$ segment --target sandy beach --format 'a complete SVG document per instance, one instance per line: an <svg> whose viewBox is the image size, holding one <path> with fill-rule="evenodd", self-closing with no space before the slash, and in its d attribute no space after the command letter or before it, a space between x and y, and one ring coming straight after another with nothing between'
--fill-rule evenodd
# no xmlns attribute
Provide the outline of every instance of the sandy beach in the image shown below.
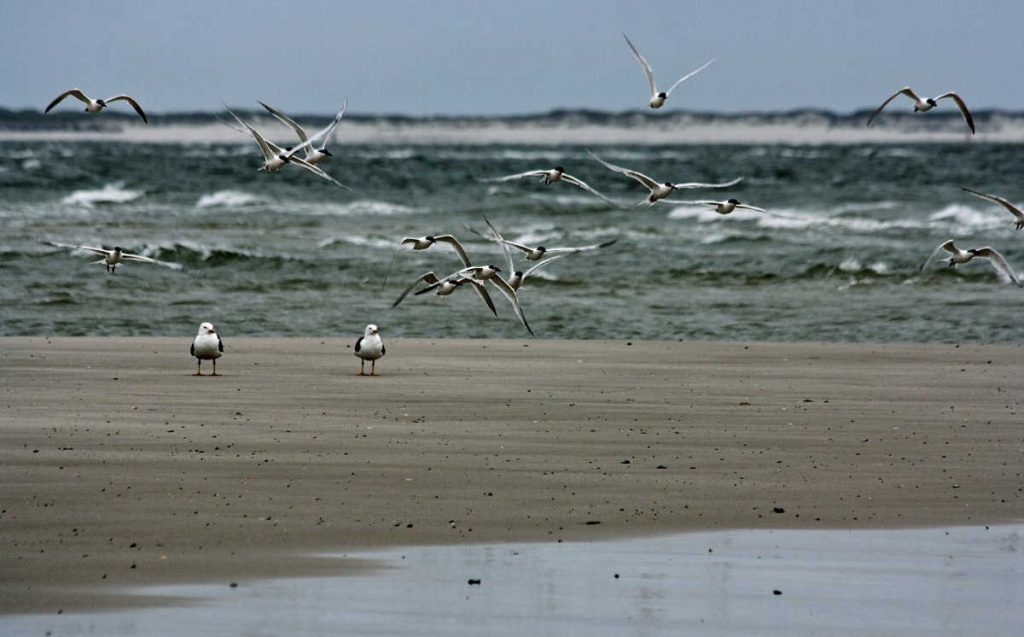
<svg viewBox="0 0 1024 637"><path fill-rule="evenodd" d="M351 572L361 563L315 559L311 554L368 547L522 541L552 542L732 528L877 528L1010 522L1024 519L1021 347L1017 346L767 344L748 343L389 339L378 377L360 377L349 339L226 339L220 377L194 377L188 338L0 338L0 473L4 487L0 510L0 612L45 612L138 603L112 591L136 584L237 581L254 578Z"/></svg>

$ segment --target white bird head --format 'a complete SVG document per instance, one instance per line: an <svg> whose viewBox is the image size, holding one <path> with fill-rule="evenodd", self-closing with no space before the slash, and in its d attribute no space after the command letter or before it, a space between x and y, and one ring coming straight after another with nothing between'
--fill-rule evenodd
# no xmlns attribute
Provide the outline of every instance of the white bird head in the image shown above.
<svg viewBox="0 0 1024 637"><path fill-rule="evenodd" d="M368 336L376 334L379 334L379 330L376 324L368 324L365 329L364 336Z"/></svg>
<svg viewBox="0 0 1024 637"><path fill-rule="evenodd" d="M199 334L215 334L215 328L213 324L209 322L205 322L200 325L199 330Z"/></svg>

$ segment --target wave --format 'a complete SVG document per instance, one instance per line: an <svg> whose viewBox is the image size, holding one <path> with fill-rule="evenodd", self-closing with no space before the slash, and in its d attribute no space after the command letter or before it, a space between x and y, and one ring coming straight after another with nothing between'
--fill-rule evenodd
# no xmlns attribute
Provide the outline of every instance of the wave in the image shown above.
<svg viewBox="0 0 1024 637"><path fill-rule="evenodd" d="M360 247L381 248L395 249L398 246L397 241L393 240L357 235L345 235L343 236L330 237L322 240L318 243L318 247L323 248L338 244L346 244Z"/></svg>
<svg viewBox="0 0 1024 637"><path fill-rule="evenodd" d="M289 204L288 208L292 211L315 216L340 216L363 215L377 216L408 215L424 212L426 209L378 200L358 200L352 202L341 204L336 203L304 202Z"/></svg>
<svg viewBox="0 0 1024 637"><path fill-rule="evenodd" d="M870 273L883 276L891 274L890 266L881 260L874 263L866 265L862 264L859 260L853 257L848 257L839 264L838 269L847 273Z"/></svg>
<svg viewBox="0 0 1024 637"><path fill-rule="evenodd" d="M62 203L69 205L78 205L91 208L98 204L119 204L132 202L145 194L141 191L125 189L123 181L105 185L102 189L80 190L74 191L63 199Z"/></svg>
<svg viewBox="0 0 1024 637"><path fill-rule="evenodd" d="M260 197L244 192L233 190L223 190L209 194L205 194L200 197L196 204L196 208L236 208L258 203L263 201Z"/></svg>
<svg viewBox="0 0 1024 637"><path fill-rule="evenodd" d="M951 222L956 225L971 228L988 228L998 226L1008 222L1010 218L1004 213L1000 213L995 209L982 211L962 204L951 204L930 215L928 220L938 225L945 225L945 222Z"/></svg>
<svg viewBox="0 0 1024 637"><path fill-rule="evenodd" d="M175 240L170 241L144 244L137 252L141 255L168 262L190 265L202 264L207 265L219 265L232 262L251 260L294 261L301 260L287 254L266 253L259 250L238 247L225 244L210 244L188 240Z"/></svg>

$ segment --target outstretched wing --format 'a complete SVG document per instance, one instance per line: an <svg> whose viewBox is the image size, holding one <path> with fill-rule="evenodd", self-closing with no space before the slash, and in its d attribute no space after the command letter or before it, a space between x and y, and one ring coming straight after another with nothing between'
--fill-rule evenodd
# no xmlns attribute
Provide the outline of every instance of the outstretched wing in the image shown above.
<svg viewBox="0 0 1024 637"><path fill-rule="evenodd" d="M744 177L738 177L728 182L720 183L709 183L691 182L679 184L673 184L673 189L676 190L695 189L704 188L726 188L734 186L743 181Z"/></svg>
<svg viewBox="0 0 1024 637"><path fill-rule="evenodd" d="M515 242L503 239L501 243L507 246L513 247L526 253L533 252L534 248Z"/></svg>
<svg viewBox="0 0 1024 637"><path fill-rule="evenodd" d="M521 322L531 335L535 336L527 321L524 314L516 292L499 274L496 274L489 279L506 297L512 305L515 313Z"/></svg>
<svg viewBox="0 0 1024 637"><path fill-rule="evenodd" d="M735 209L744 209L763 213L767 212L765 209L758 207L750 205L744 204L737 204Z"/></svg>
<svg viewBox="0 0 1024 637"><path fill-rule="evenodd" d="M292 154L288 156L288 163L294 164L299 166L326 180L331 182L343 189L351 191L351 188L341 183L318 167L311 164L305 160ZM289 152L293 153L300 147L296 147ZM309 144L308 140L303 144Z"/></svg>
<svg viewBox="0 0 1024 637"><path fill-rule="evenodd" d="M595 250L609 246L615 243L619 238L615 238L601 243L581 246L549 248L545 251L545 254L550 255L563 255Z"/></svg>
<svg viewBox="0 0 1024 637"><path fill-rule="evenodd" d="M479 181L487 183L500 182L505 182L519 179L527 177L543 176L547 174L548 171L544 170L531 170L531 171L491 178L478 179Z"/></svg>
<svg viewBox="0 0 1024 637"><path fill-rule="evenodd" d="M652 68L643 56L639 52L624 32L622 35L637 61L642 67L649 84L652 97L658 93L656 86Z"/></svg>
<svg viewBox="0 0 1024 637"><path fill-rule="evenodd" d="M131 97L124 94L120 94L106 99L105 102L110 103L116 101L125 101L129 103L146 124L148 124L148 118L139 104Z"/></svg>
<svg viewBox="0 0 1024 637"><path fill-rule="evenodd" d="M434 235L435 241L447 243L453 247L465 267L471 267L471 263L465 250L461 244L453 235L447 234L441 235Z"/></svg>
<svg viewBox="0 0 1024 637"><path fill-rule="evenodd" d="M150 263L177 270L181 270L183 267L182 265L174 262L167 262L140 255L129 253L122 253L122 260L135 262Z"/></svg>
<svg viewBox="0 0 1024 637"><path fill-rule="evenodd" d="M335 129L338 125L343 117L347 106L347 98L341 108L332 121L328 126L313 135L310 140L314 147L321 151L325 149L328 142L330 141Z"/></svg>
<svg viewBox="0 0 1024 637"><path fill-rule="evenodd" d="M470 284L492 312L493 316L497 316L496 309L492 300L485 287L484 282L471 278L462 278L457 285Z"/></svg>
<svg viewBox="0 0 1024 637"><path fill-rule="evenodd" d="M659 186L657 182L648 176L640 172L612 164L607 162L588 150L588 153L607 168L613 171L627 176L637 181L649 189L653 190Z"/></svg>
<svg viewBox="0 0 1024 637"><path fill-rule="evenodd" d="M938 246L928 258L922 264L919 268L919 271L924 271L926 268L934 259L938 255L943 251L949 252L956 255L959 251L954 244L954 240L950 239Z"/></svg>
<svg viewBox="0 0 1024 637"><path fill-rule="evenodd" d="M896 92L883 102L869 118L866 125L870 126L873 120L893 99L902 94L915 101L920 101L920 99L914 91L908 86Z"/></svg>
<svg viewBox="0 0 1024 637"><path fill-rule="evenodd" d="M432 285L439 283L439 280L433 271L430 271L420 276L409 285L393 303L392 308L397 307L408 294L410 292L421 282L425 282Z"/></svg>
<svg viewBox="0 0 1024 637"><path fill-rule="evenodd" d="M83 246L50 241L43 241L44 244L59 248L75 251L88 251L105 257L113 252L113 251L99 247Z"/></svg>
<svg viewBox="0 0 1024 637"><path fill-rule="evenodd" d="M715 59L711 60L695 70L685 75L678 80L666 91L665 90L666 95L670 95L673 90L682 83L687 80L699 73L713 63Z"/></svg>
<svg viewBox="0 0 1024 637"><path fill-rule="evenodd" d="M581 180L571 175L563 173L561 180L566 182L593 194L609 204L617 207L621 206Z"/></svg>
<svg viewBox="0 0 1024 637"><path fill-rule="evenodd" d="M43 113L47 113L67 97L70 96L74 97L87 105L90 103L90 99L78 88L73 88L66 91L55 98L51 102L45 109Z"/></svg>
<svg viewBox="0 0 1024 637"><path fill-rule="evenodd" d="M250 125L244 121L225 104L225 108L230 115L235 119L242 128L245 131L255 140L264 156L265 161L275 156L274 152L260 133Z"/></svg>
<svg viewBox="0 0 1024 637"><path fill-rule="evenodd" d="M470 278L484 268L481 266L474 266L461 269L417 291L414 295L420 295L428 293L436 289L446 281L451 281L456 283L456 285L461 285L465 279Z"/></svg>
<svg viewBox="0 0 1024 637"><path fill-rule="evenodd" d="M949 98L953 99L961 112L973 135L975 132L975 127L973 118L966 105L963 99L955 92L950 91L935 98L936 102L942 99Z"/></svg>
<svg viewBox="0 0 1024 637"><path fill-rule="evenodd" d="M972 190L965 187L960 187L966 192L980 198L1000 205L1007 209L1019 222L1024 222L1024 212L1012 204L1006 199L995 195L987 194Z"/></svg>
<svg viewBox="0 0 1024 637"><path fill-rule="evenodd" d="M497 242L502 248L504 254L508 265L508 272L510 273L514 272L514 261L510 250L503 237L484 215L484 219L493 234L493 240Z"/></svg>
<svg viewBox="0 0 1024 637"><path fill-rule="evenodd" d="M1019 287L1022 287L1022 283L1001 253L990 247L984 247L974 251L975 255L987 258L995 270L1003 275Z"/></svg>
<svg viewBox="0 0 1024 637"><path fill-rule="evenodd" d="M304 129L296 122L291 118L263 102L258 100L259 104L273 116L285 125L293 130L301 143L305 143L309 139Z"/></svg>
<svg viewBox="0 0 1024 637"><path fill-rule="evenodd" d="M521 279L521 285L525 284L526 279L534 272L546 266L552 262L569 255L570 253L561 253L545 259L523 272Z"/></svg>

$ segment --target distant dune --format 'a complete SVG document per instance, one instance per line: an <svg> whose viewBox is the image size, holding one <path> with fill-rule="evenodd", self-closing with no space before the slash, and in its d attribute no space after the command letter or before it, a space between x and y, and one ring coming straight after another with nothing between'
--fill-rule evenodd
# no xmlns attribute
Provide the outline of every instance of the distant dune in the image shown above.
<svg viewBox="0 0 1024 637"><path fill-rule="evenodd" d="M978 135L969 136L959 113L886 113L870 128L866 127L867 111L841 115L824 111L808 110L775 113L717 114L679 111L665 114L558 110L543 114L515 116L449 116L347 115L337 130L337 138L349 144L513 144L540 145L579 144L835 144L975 141L989 143L1024 143L1024 112L986 111L976 112ZM241 143L245 139L222 123L214 113L184 113L154 114L148 127L132 114L108 112L99 117L78 113L42 114L36 111L13 111L0 109L0 141L114 141L140 143ZM262 113L248 112L245 116L274 136L287 139L289 131ZM300 115L295 118L315 128L329 121L326 115Z"/></svg>

